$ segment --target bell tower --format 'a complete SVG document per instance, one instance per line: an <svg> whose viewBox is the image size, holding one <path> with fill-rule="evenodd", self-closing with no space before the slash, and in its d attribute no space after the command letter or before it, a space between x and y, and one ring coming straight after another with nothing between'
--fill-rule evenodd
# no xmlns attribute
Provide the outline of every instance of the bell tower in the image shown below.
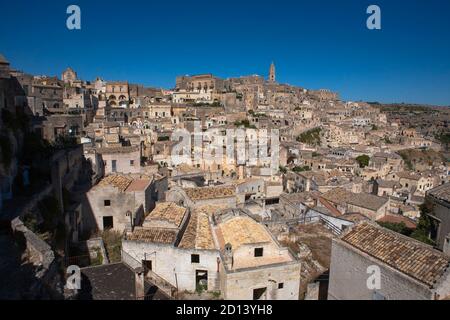
<svg viewBox="0 0 450 320"><path fill-rule="evenodd" d="M269 82L270 82L274 83L276 80L276 71L274 62L272 62L270 67L269 76Z"/></svg>

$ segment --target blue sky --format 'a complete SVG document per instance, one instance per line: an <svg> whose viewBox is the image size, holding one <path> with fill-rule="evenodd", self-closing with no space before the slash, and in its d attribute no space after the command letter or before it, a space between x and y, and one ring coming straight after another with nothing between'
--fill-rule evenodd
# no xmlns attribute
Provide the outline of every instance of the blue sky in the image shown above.
<svg viewBox="0 0 450 320"><path fill-rule="evenodd" d="M35 74L59 75L67 66L73 67L82 79L91 80L98 76L111 80L126 80L151 86L174 87L176 75L210 73L223 77L257 74L266 76L272 59L277 64L277 81L312 89L328 88L339 92L343 99L388 102L411 102L450 105L450 0L413 1L395 0L384 1L374 0L318 0L312 1L288 0L169 1L55 0L0 0L0 51L16 68ZM71 4L80 5L82 13L82 31L69 31L66 27L66 7ZM382 12L382 30L371 31L366 28L366 8L371 4L380 5Z"/></svg>

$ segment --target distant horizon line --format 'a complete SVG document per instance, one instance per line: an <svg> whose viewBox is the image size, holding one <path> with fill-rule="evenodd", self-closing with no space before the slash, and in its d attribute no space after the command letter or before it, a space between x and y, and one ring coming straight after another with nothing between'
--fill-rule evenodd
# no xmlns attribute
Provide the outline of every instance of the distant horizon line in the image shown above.
<svg viewBox="0 0 450 320"><path fill-rule="evenodd" d="M450 104L438 104L414 102L404 102L389 101L389 102L381 100L375 101L368 101L374 99L342 99L342 94L339 92L331 89L325 88L312 89L308 88L298 85L294 84L294 85L288 83L276 82L281 85L286 85L294 87L302 88L310 91L321 90L328 90L337 93L340 98L339 101L352 102L365 102L371 104L394 105L409 105L413 106L436 107L450 108ZM88 82L94 82L97 78L107 82L127 82L130 84L142 85L148 88L158 89L165 90L171 90L176 88L174 87L167 88L163 86L157 85L145 84L139 81L119 80L107 80L100 76L96 76L93 80L89 80L77 79ZM268 81L268 77L255 73L247 75L232 76L221 78L224 79L241 78L254 76L261 77ZM29 73L35 76L40 76L55 77L61 80L61 74L66 70L70 68L76 72L78 77L78 72L74 70L71 66L67 66L60 74L55 75L41 74L35 74ZM186 76L190 77L194 76L205 75L210 75L215 76L215 74L211 72L203 72L205 73L187 74L180 74L175 76L175 82L177 77ZM28 72L18 68L12 67L11 71L26 73ZM10 65L11 67L11 62L3 55ZM216 76L220 78L220 76Z"/></svg>

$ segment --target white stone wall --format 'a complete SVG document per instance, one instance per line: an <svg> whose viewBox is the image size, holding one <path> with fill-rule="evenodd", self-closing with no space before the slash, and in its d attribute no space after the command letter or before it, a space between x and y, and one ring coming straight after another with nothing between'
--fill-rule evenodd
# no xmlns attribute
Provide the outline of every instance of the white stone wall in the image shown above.
<svg viewBox="0 0 450 320"><path fill-rule="evenodd" d="M367 274L367 267L374 265L379 266L381 273L381 284L380 289L376 291L388 300L424 300L432 298L432 292L426 286L369 256L361 252L356 252L354 248L346 244L339 240L333 240L332 249L328 295L328 300L372 300L374 291L367 288L367 280L371 274Z"/></svg>
<svg viewBox="0 0 450 320"><path fill-rule="evenodd" d="M141 169L140 166L140 154L139 150L134 152L124 153L120 153L102 154L102 160L106 162L105 169L105 175L113 174L112 167L112 160L116 160L116 173L128 174L133 173L140 173ZM130 165L130 160L134 160L134 165Z"/></svg>
<svg viewBox="0 0 450 320"><path fill-rule="evenodd" d="M437 237L436 241L438 248L442 249L444 248L445 238L450 235L450 207L441 202L430 197L426 197L431 200L434 206L432 214L440 220Z"/></svg>
<svg viewBox="0 0 450 320"><path fill-rule="evenodd" d="M225 206L228 208L236 208L237 203L237 199L235 195L231 197L217 198L211 199L199 200L194 202L194 206L195 208L204 206L209 205L214 205Z"/></svg>
<svg viewBox="0 0 450 320"><path fill-rule="evenodd" d="M267 288L266 295L263 299L270 300L299 300L300 274L300 262L294 262L294 263L275 265L267 267L262 267L226 273L223 283L224 288L223 293L225 300L253 300L253 290L260 288ZM283 289L278 289L279 283L283 283Z"/></svg>
<svg viewBox="0 0 450 320"><path fill-rule="evenodd" d="M208 291L220 290L216 286L216 281L218 277L218 267L217 260L220 254L215 250L208 250L182 249L168 245L124 240L122 243L122 250L138 261L146 260L152 262L152 271L176 287L181 291L196 291L196 270L208 271ZM200 263L191 263L191 254L198 254L200 257Z"/></svg>
<svg viewBox="0 0 450 320"><path fill-rule="evenodd" d="M134 193L124 193L118 192L114 187L105 187L91 190L87 194L87 203L84 204L83 211L83 215L88 215L90 214L94 217L96 225L94 226L87 224L84 225L90 229L104 230L103 225L103 217L108 216L112 216L113 218L114 230L121 232L126 228L130 226L130 218L126 216L126 212L129 210L134 214L137 208L142 204L139 199L135 199ZM110 200L110 206L105 206L104 200Z"/></svg>
<svg viewBox="0 0 450 320"><path fill-rule="evenodd" d="M365 215L373 220L377 220L380 219L386 215L390 208L390 201L389 199L386 203L377 210L376 211L358 206L350 204L348 204L347 212L358 212Z"/></svg>

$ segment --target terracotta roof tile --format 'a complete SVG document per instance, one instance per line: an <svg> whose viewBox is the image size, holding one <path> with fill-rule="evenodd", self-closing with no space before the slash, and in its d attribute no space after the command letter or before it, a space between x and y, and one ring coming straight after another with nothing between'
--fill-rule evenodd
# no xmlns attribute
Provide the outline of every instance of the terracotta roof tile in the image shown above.
<svg viewBox="0 0 450 320"><path fill-rule="evenodd" d="M404 216L396 214L388 214L378 220L376 220L380 222L395 223L404 223L406 227L412 229L416 229L417 225L415 222L408 218Z"/></svg>
<svg viewBox="0 0 450 320"><path fill-rule="evenodd" d="M180 227L187 210L183 207L179 206L172 202L164 202L162 203L158 203L151 213L147 216L145 220L164 220L175 225L176 227Z"/></svg>
<svg viewBox="0 0 450 320"><path fill-rule="evenodd" d="M136 228L127 238L127 240L136 241L141 241L145 242L158 243L172 244L175 242L177 233L176 230L153 228L146 229L144 228Z"/></svg>
<svg viewBox="0 0 450 320"><path fill-rule="evenodd" d="M126 190L128 192L140 191L144 191L149 184L150 182L150 180L144 179L133 180L132 182L128 187Z"/></svg>
<svg viewBox="0 0 450 320"><path fill-rule="evenodd" d="M183 248L196 249L214 249L215 247L213 240L212 233L208 217L208 213L201 209L197 209L192 214L188 225L181 241L179 247Z"/></svg>
<svg viewBox="0 0 450 320"><path fill-rule="evenodd" d="M436 198L447 202L450 203L450 183L446 183L446 184L439 186L427 192L429 194Z"/></svg>
<svg viewBox="0 0 450 320"><path fill-rule="evenodd" d="M231 243L233 250L236 249L242 245L247 244L264 243L273 241L267 230L261 225L255 221L248 217L238 216L226 221L219 224L219 229L223 238L224 244Z"/></svg>
<svg viewBox="0 0 450 320"><path fill-rule="evenodd" d="M194 201L229 197L235 196L235 186L222 186L220 187L212 187L192 188L188 188L184 189L189 198L190 198Z"/></svg>
<svg viewBox="0 0 450 320"><path fill-rule="evenodd" d="M133 180L134 179L121 175L109 175L101 180L99 183L100 186L105 186L109 185L117 188L121 191L124 192L132 182Z"/></svg>
<svg viewBox="0 0 450 320"><path fill-rule="evenodd" d="M349 204L368 209L373 210L377 210L385 204L389 200L387 198L365 193L354 193L347 190L343 188L335 188L323 194L323 198L331 202L339 204Z"/></svg>
<svg viewBox="0 0 450 320"><path fill-rule="evenodd" d="M397 270L425 284L430 287L440 278L449 266L450 262L450 257L440 252L435 250L431 247L409 238L367 222L356 225L348 232L342 236L341 240Z"/></svg>

